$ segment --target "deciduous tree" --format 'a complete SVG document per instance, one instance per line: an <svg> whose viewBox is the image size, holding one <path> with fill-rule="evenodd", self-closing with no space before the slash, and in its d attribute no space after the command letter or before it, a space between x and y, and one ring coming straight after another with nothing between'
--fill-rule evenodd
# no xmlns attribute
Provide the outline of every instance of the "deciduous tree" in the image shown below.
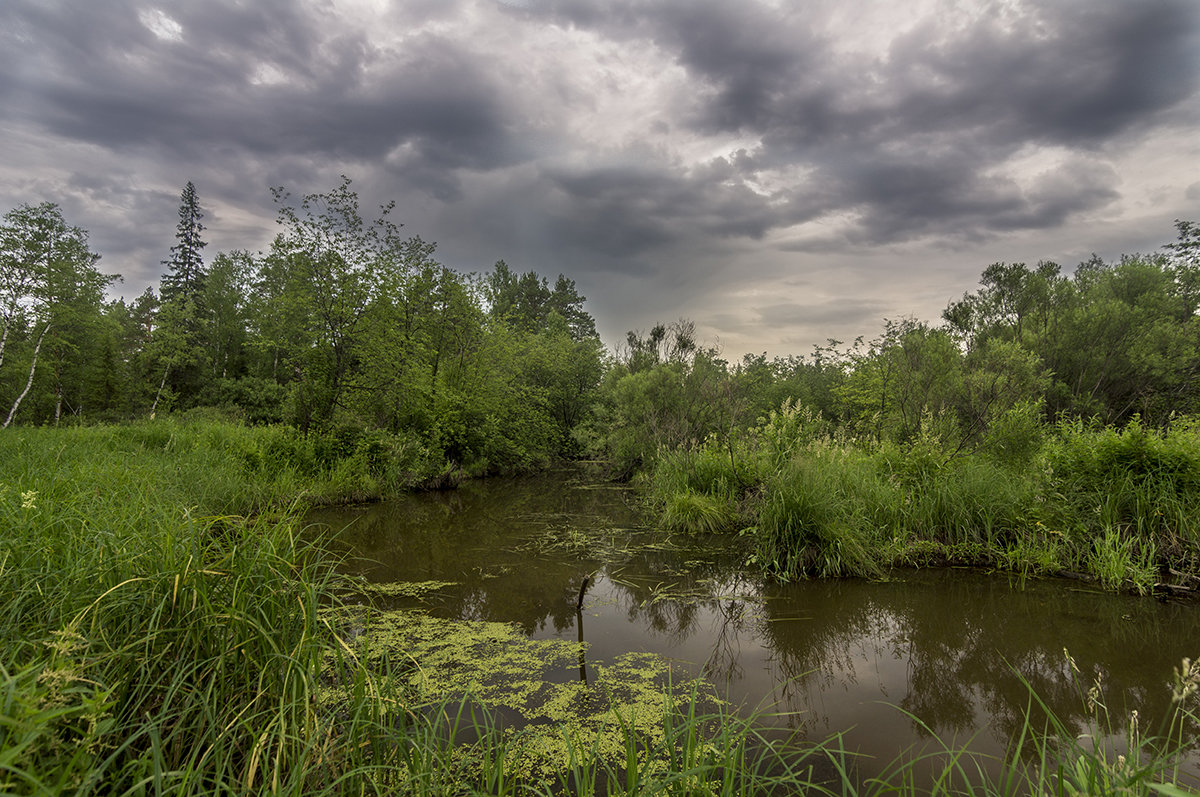
<svg viewBox="0 0 1200 797"><path fill-rule="evenodd" d="M6 214L0 229L0 312L4 329L0 333L0 367L10 355L11 339L18 330L24 333L29 365L27 375L7 414L3 426L9 426L33 387L39 361L47 344L57 364L54 390L57 396L56 415L61 413L64 367L82 340L84 328L99 316L103 289L117 277L103 275L94 267L99 257L88 249L86 230L67 224L57 205L48 202L33 206L24 204Z"/></svg>

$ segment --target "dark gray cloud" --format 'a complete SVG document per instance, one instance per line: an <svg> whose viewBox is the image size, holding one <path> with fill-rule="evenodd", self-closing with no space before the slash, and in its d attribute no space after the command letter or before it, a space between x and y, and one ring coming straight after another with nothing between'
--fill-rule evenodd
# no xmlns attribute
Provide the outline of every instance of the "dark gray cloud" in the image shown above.
<svg viewBox="0 0 1200 797"><path fill-rule="evenodd" d="M886 52L842 54L831 37L818 31L808 13L785 13L756 3L689 2L624 3L619 14L607 14L588 4L567 4L559 11L573 22L662 47L697 79L696 105L684 121L702 133L755 134L761 145L747 163L751 171L801 164L814 168L808 188L821 192L825 211L854 211L862 222L851 238L878 242L941 234L977 237L991 232L1058 225L1073 212L1093 209L1117 197L1111 169L1102 167L1083 182L1077 197L1022 190L1009 180L990 174L1026 145L1039 144L1101 152L1116 139L1159 124L1163 115L1177 110L1195 123L1195 97L1200 81L1200 7L1189 0L1152 0L1148 2L1064 2L1038 5L1017 18L984 12L952 32L933 18L897 38ZM807 215L781 213L775 223L794 223Z"/></svg>
<svg viewBox="0 0 1200 797"><path fill-rule="evenodd" d="M193 179L207 208L212 250L263 246L275 230L268 186L283 184L298 194L328 189L345 172L364 194L364 207L393 198L411 232L438 239L450 265L478 270L503 257L516 267L574 276L609 334L684 314L714 318L707 328L757 350L757 337L791 341L828 323L842 334L876 315L933 312L925 303L953 273L963 278L943 293L958 296L988 262L1104 247L1116 247L1171 236L1171 219L1200 217L1192 165L1200 155L1200 6L1192 0L1073 0L959 3L923 0L904 8L820 0L801 4L704 0L417 0L379 4L365 0L160 2L152 0L8 0L0 10L0 201L58 201L135 293L157 278L172 240L179 189ZM804 292L789 278L799 271L839 283Z"/></svg>
<svg viewBox="0 0 1200 797"><path fill-rule="evenodd" d="M461 43L431 33L407 39L400 53L379 48L359 32L329 33L329 19L294 3L192 4L170 9L181 33L178 41L158 37L143 21L161 12L142 2L97 2L83 5L17 5L14 12L31 66L9 76L5 94L23 94L28 115L51 134L129 153L155 148L168 157L201 159L224 147L265 158L295 154L377 164L387 163L401 174L448 198L455 196L454 169L493 169L523 157L502 105L503 97L482 64L463 50Z"/></svg>

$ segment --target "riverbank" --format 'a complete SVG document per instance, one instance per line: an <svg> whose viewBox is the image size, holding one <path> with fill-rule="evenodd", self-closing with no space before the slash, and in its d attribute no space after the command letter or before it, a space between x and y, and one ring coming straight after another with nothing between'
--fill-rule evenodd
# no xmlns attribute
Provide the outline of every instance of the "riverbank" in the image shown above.
<svg viewBox="0 0 1200 797"><path fill-rule="evenodd" d="M369 447L326 457L317 442L284 429L164 421L115 427L6 430L0 437L0 587L6 597L0 616L3 791L17 794L224 793L523 793L560 790L586 794L619 789L634 793L749 793L810 788L823 778L833 794L854 782L852 759L833 742L813 749L767 745L751 721L734 718L684 692L662 699L652 735L618 717L611 737L620 760L614 765L566 734L563 772L533 783L510 768L522 739L491 709L464 698L429 695L408 686L414 665L403 649L370 658L327 613L347 586L334 572L329 553L299 533L299 508L312 502L369 500L391 489L383 457L377 470L361 467ZM1011 793L1066 777L1137 786L1171 779L1172 749L1192 742L1168 737L1166 753L1146 738L1135 740L1139 767L1081 750L1026 723L1026 734L1042 741L1042 766L1016 757L1003 782L972 781L986 793ZM949 756L945 789L974 777L965 756ZM861 785L863 794L905 789L905 763L896 762L893 781ZM1179 676L1182 691L1193 674Z"/></svg>
<svg viewBox="0 0 1200 797"><path fill-rule="evenodd" d="M850 438L809 413L786 406L742 437L662 452L643 478L648 497L665 527L680 530L724 531L752 536L754 563L777 578L877 576L890 567L964 564L1017 573L1022 576L1067 575L1094 580L1106 589L1191 595L1200 584L1200 430L1182 418L1166 433L1133 423L1120 430L1067 423L1049 429L1032 423L973 453L948 450L932 438L905 447Z"/></svg>

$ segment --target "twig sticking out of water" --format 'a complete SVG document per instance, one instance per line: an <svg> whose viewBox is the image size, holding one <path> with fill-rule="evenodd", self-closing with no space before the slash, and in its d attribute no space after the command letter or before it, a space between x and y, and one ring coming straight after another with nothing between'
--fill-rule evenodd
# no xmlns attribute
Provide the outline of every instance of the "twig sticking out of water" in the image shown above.
<svg viewBox="0 0 1200 797"><path fill-rule="evenodd" d="M581 583L576 606L577 612L581 612L586 591L592 580L594 573L590 573L585 575Z"/></svg>

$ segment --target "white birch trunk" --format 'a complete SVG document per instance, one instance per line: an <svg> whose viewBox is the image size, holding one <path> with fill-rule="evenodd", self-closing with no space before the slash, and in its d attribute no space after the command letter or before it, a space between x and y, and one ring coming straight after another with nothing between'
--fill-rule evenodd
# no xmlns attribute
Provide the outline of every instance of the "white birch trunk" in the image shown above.
<svg viewBox="0 0 1200 797"><path fill-rule="evenodd" d="M155 416L156 409L162 393L170 371L170 365L168 364L164 371L164 375L163 376L150 412L150 417L152 420Z"/></svg>
<svg viewBox="0 0 1200 797"><path fill-rule="evenodd" d="M0 366L3 366L5 348L10 326L11 325L7 318L5 320L3 330L0 334Z"/></svg>
<svg viewBox="0 0 1200 797"><path fill-rule="evenodd" d="M0 428L7 428L11 423L21 403L28 393L31 388L34 377L39 354L44 338L50 327L49 323L47 323L40 335L36 344L27 381L25 387L12 406L7 418L4 423Z"/></svg>

